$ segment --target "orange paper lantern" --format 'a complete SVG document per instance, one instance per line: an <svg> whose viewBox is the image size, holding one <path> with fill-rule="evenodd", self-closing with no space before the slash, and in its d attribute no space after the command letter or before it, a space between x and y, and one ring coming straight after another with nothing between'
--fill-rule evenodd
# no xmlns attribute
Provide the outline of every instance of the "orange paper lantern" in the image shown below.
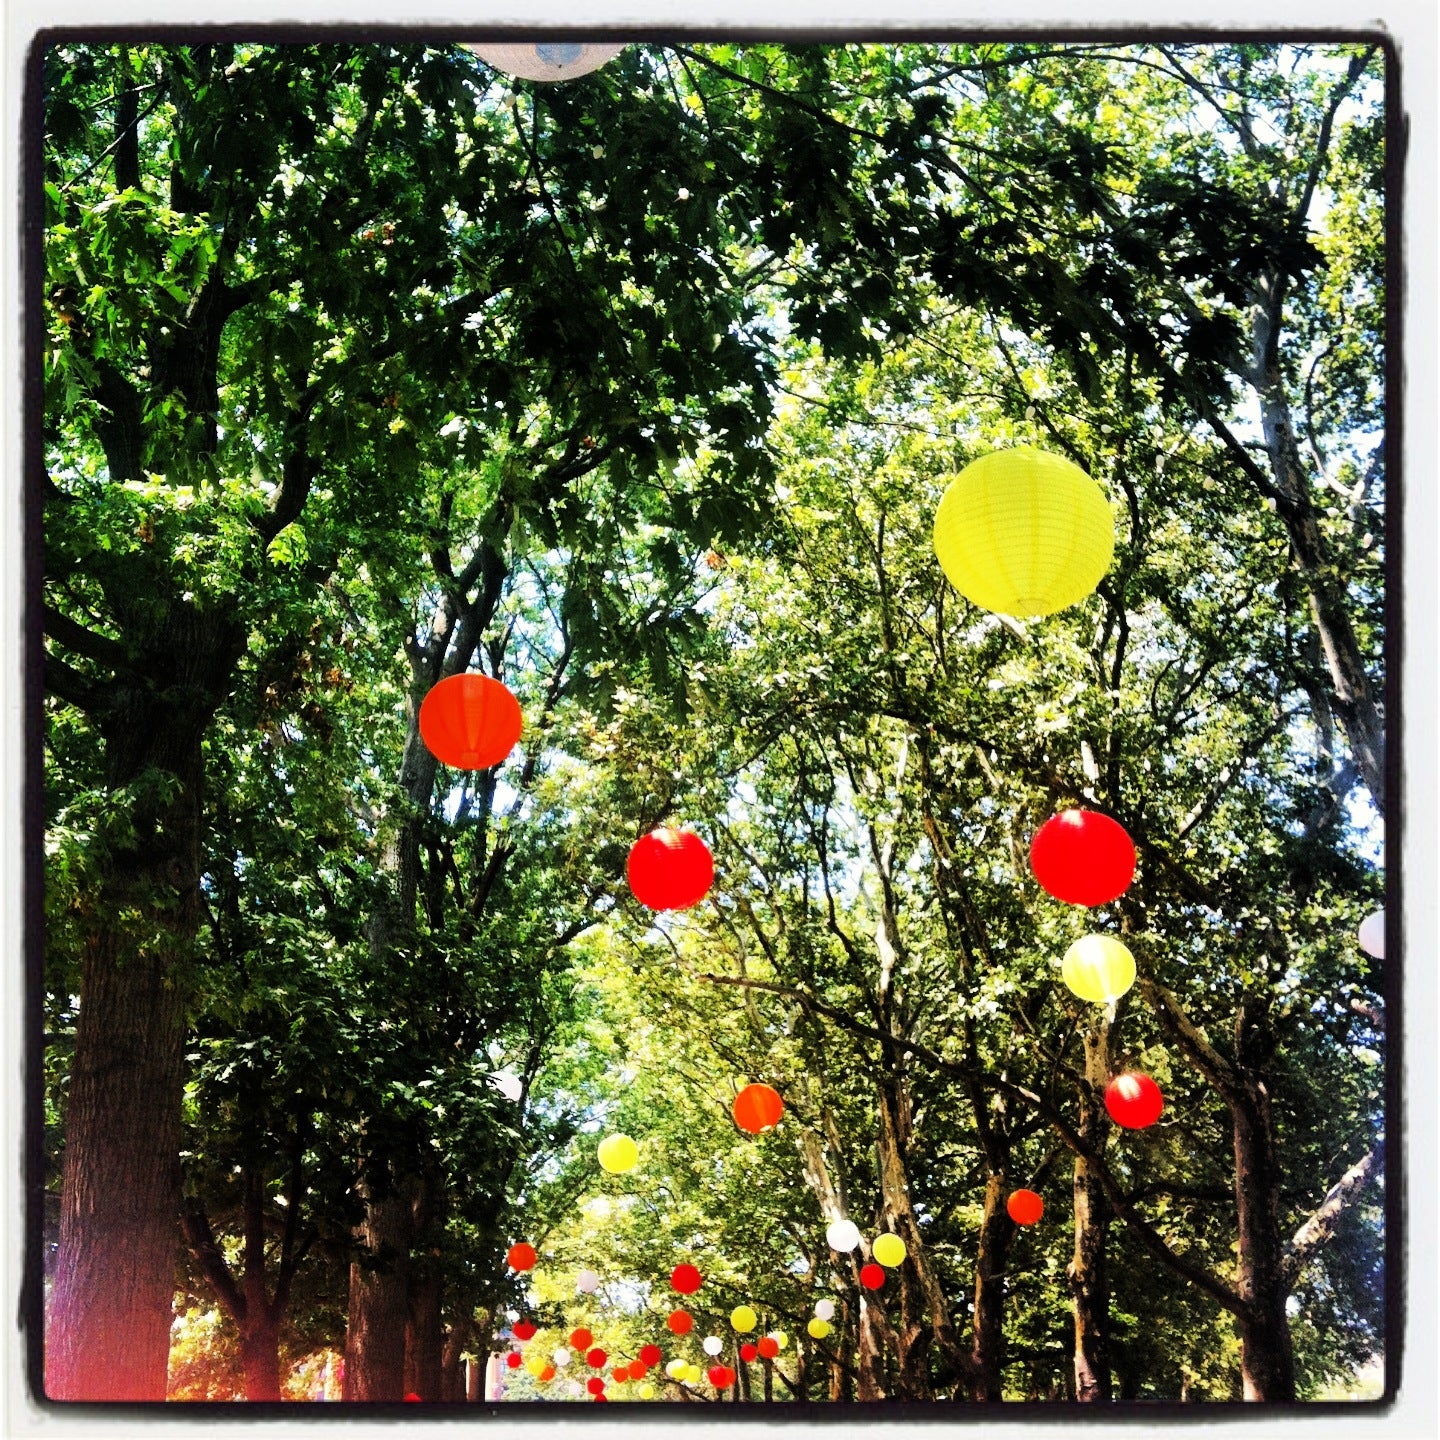
<svg viewBox="0 0 1440 1440"><path fill-rule="evenodd" d="M1042 1196L1028 1189L1019 1189L1011 1194L1007 1202L1007 1211L1011 1219L1018 1225L1031 1225L1037 1223L1042 1216L1044 1206Z"/></svg>
<svg viewBox="0 0 1440 1440"><path fill-rule="evenodd" d="M773 1128L779 1121L783 1112L783 1103L780 1095L773 1088L763 1084L749 1084L740 1090L735 1099L733 1107L734 1119L739 1128L751 1134L757 1135Z"/></svg>
<svg viewBox="0 0 1440 1440"><path fill-rule="evenodd" d="M592 1332L587 1327L578 1327L573 1329L569 1337L571 1349L582 1353L590 1348L593 1342Z"/></svg>
<svg viewBox="0 0 1440 1440"><path fill-rule="evenodd" d="M773 1336L766 1335L759 1340L756 1347L760 1356L767 1359L773 1359L777 1357L779 1352L779 1345Z"/></svg>
<svg viewBox="0 0 1440 1440"><path fill-rule="evenodd" d="M667 1319L667 1327L679 1337L689 1333L693 1328L694 1322L692 1316L685 1311L677 1309L671 1312Z"/></svg>
<svg viewBox="0 0 1440 1440"><path fill-rule="evenodd" d="M534 1247L526 1242L518 1242L510 1247L507 1253L507 1263L514 1271L523 1272L532 1269L537 1262L538 1256Z"/></svg>
<svg viewBox="0 0 1440 1440"><path fill-rule="evenodd" d="M520 737L523 722L518 700L503 684L483 675L468 673L445 678L428 692L420 708L419 723L422 739L433 755L443 763L457 769L474 770L491 768L504 760Z"/></svg>

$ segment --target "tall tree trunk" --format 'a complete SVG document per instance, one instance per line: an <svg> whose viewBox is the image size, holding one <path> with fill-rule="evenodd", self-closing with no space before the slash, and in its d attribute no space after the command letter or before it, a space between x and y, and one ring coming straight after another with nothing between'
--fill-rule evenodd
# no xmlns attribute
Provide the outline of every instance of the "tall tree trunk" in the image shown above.
<svg viewBox="0 0 1440 1440"><path fill-rule="evenodd" d="M464 1352L470 1341L474 1328L473 1312L463 1311L457 1314L446 1335L442 1355L439 1398L446 1401L462 1401L466 1399L466 1384Z"/></svg>
<svg viewBox="0 0 1440 1440"><path fill-rule="evenodd" d="M972 1398L981 1401L1003 1400L1001 1375L1004 1358L1004 1320L1005 1276L1009 1247L1014 1228L1006 1208L1006 1176L993 1171L988 1175L976 1260L972 1353Z"/></svg>
<svg viewBox="0 0 1440 1440"><path fill-rule="evenodd" d="M351 1265L343 1398L348 1401L398 1401L403 1400L408 1309L408 1273L413 1221L411 1196L393 1189L379 1198L369 1197L358 1236L362 1249Z"/></svg>
<svg viewBox="0 0 1440 1440"><path fill-rule="evenodd" d="M146 684L116 685L100 725L105 738L107 789L137 785L131 808L134 842L113 842L92 906L82 957L79 1010L67 1110L58 1258L46 1340L46 1393L57 1400L161 1400L165 1399L181 1203L180 1145L186 974L200 920L202 736L239 646L229 626L187 607L170 615L161 635L162 653L150 669L170 682L163 703Z"/></svg>
<svg viewBox="0 0 1440 1440"><path fill-rule="evenodd" d="M1076 1155L1073 1182L1074 1251L1067 1273L1073 1306L1075 1399L1082 1402L1109 1401L1111 1396L1108 1336L1109 1328L1109 1296L1106 1256L1109 1209L1098 1168L1082 1155ZM1097 1155L1103 1150L1109 1120L1101 1098L1109 1077L1109 1021L1103 1017L1084 1032L1085 1084L1080 1091L1078 1134Z"/></svg>
<svg viewBox="0 0 1440 1440"><path fill-rule="evenodd" d="M249 1316L241 1332L241 1354L247 1401L278 1401L282 1399L279 1353L280 1319L267 1307L262 1305L253 1316Z"/></svg>
<svg viewBox="0 0 1440 1440"><path fill-rule="evenodd" d="M415 1393L428 1401L442 1397L444 1362L444 1340L442 1318L443 1277L437 1267L437 1256L425 1256L424 1262L412 1262L412 1273L408 1290L408 1308L405 1347L405 1393Z"/></svg>

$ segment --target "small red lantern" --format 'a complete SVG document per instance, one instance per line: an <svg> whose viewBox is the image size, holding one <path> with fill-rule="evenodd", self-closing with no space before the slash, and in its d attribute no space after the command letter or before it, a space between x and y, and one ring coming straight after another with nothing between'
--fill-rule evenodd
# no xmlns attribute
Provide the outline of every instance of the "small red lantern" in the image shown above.
<svg viewBox="0 0 1440 1440"><path fill-rule="evenodd" d="M742 1088L736 1096L733 1107L734 1118L738 1127L750 1134L757 1135L773 1128L779 1121L783 1112L783 1104L780 1094L769 1086L762 1084L749 1084Z"/></svg>
<svg viewBox="0 0 1440 1440"><path fill-rule="evenodd" d="M538 1258L535 1248L526 1242L518 1242L510 1247L507 1253L507 1263L514 1271L523 1272L532 1269L536 1263Z"/></svg>
<svg viewBox="0 0 1440 1440"><path fill-rule="evenodd" d="M697 1292L702 1283L702 1276L695 1266L687 1262L683 1262L674 1268L671 1277L672 1288L678 1293L688 1295Z"/></svg>
<svg viewBox="0 0 1440 1440"><path fill-rule="evenodd" d="M583 1352L589 1349L593 1342L592 1332L588 1328L582 1327L576 1327L570 1334L569 1338L570 1348L578 1352Z"/></svg>
<svg viewBox="0 0 1440 1440"><path fill-rule="evenodd" d="M678 1309L671 1312L667 1319L667 1327L679 1337L689 1333L693 1329L694 1321L692 1316L683 1310Z"/></svg>
<svg viewBox="0 0 1440 1440"><path fill-rule="evenodd" d="M603 1379L597 1375L588 1379L586 1383L586 1388L588 1392L598 1398L602 1396L605 1388L605 1383Z"/></svg>
<svg viewBox="0 0 1440 1440"><path fill-rule="evenodd" d="M861 1284L868 1289L874 1290L880 1288L885 1282L885 1271L883 1267L872 1262L862 1266L859 1276Z"/></svg>
<svg viewBox="0 0 1440 1440"><path fill-rule="evenodd" d="M518 1351L510 1351L505 1358L505 1363L509 1369L517 1369L522 1365L522 1357Z"/></svg>
<svg viewBox="0 0 1440 1440"><path fill-rule="evenodd" d="M663 1357L659 1346L652 1344L648 1344L640 1348L639 1358L646 1367L653 1367L659 1365Z"/></svg>
<svg viewBox="0 0 1440 1440"><path fill-rule="evenodd" d="M641 903L654 910L683 909L698 903L708 891L715 877L712 857L703 840L692 831L663 827L635 842L628 856L627 877L632 891Z"/></svg>
<svg viewBox="0 0 1440 1440"><path fill-rule="evenodd" d="M1041 827L1032 840L1031 865L1037 881L1052 897L1073 905L1098 906L1114 900L1128 888L1135 872L1136 850L1124 827L1106 815L1083 809L1069 809L1054 816Z"/></svg>
<svg viewBox="0 0 1440 1440"><path fill-rule="evenodd" d="M595 1402L608 1402L608 1396L604 1393L602 1387L601 1391L594 1393L593 1398Z"/></svg>
<svg viewBox="0 0 1440 1440"><path fill-rule="evenodd" d="M1142 1129L1156 1123L1164 1107L1163 1095L1155 1081L1143 1073L1129 1072L1113 1078L1104 1092L1106 1109L1116 1124L1128 1129Z"/></svg>
<svg viewBox="0 0 1440 1440"><path fill-rule="evenodd" d="M1007 1211L1012 1221L1018 1225L1025 1226L1037 1223L1043 1214L1044 1202L1040 1195L1028 1189L1018 1189L1009 1196L1007 1203Z"/></svg>
<svg viewBox="0 0 1440 1440"><path fill-rule="evenodd" d="M734 1384L736 1376L734 1370L724 1365L717 1365L709 1368L708 1377L710 1382L716 1389L725 1389Z"/></svg>
<svg viewBox="0 0 1440 1440"><path fill-rule="evenodd" d="M739 1352L741 1360L747 1363L753 1362L758 1358L759 1352L756 1345L748 1342L741 1345Z"/></svg>
<svg viewBox="0 0 1440 1440"><path fill-rule="evenodd" d="M598 1346L588 1351L585 1358L587 1363L591 1368L598 1369L603 1368L608 1358L606 1352Z"/></svg>
<svg viewBox="0 0 1440 1440"><path fill-rule="evenodd" d="M421 1402L421 1397L417 1394L413 1392L409 1392L404 1397L404 1402Z"/></svg>
<svg viewBox="0 0 1440 1440"><path fill-rule="evenodd" d="M533 1338L536 1332L535 1324L527 1320L521 1320L512 1325L512 1332L516 1339L525 1342Z"/></svg>
<svg viewBox="0 0 1440 1440"><path fill-rule="evenodd" d="M648 1367L640 1361L632 1361L629 1367L629 1376L631 1380L643 1380L648 1372Z"/></svg>
<svg viewBox="0 0 1440 1440"><path fill-rule="evenodd" d="M630 1371L628 1366L617 1366L612 1369L611 1374L612 1379L618 1383L625 1383L629 1381L631 1377Z"/></svg>
<svg viewBox="0 0 1440 1440"><path fill-rule="evenodd" d="M419 728L425 745L438 760L456 769L477 770L491 768L504 760L519 739L522 728L522 713L516 697L501 683L483 675L468 673L444 678L428 692L419 710Z"/></svg>
<svg viewBox="0 0 1440 1440"><path fill-rule="evenodd" d="M779 1343L773 1336L766 1335L758 1341L757 1348L760 1356L767 1359L773 1359L777 1357L779 1352Z"/></svg>

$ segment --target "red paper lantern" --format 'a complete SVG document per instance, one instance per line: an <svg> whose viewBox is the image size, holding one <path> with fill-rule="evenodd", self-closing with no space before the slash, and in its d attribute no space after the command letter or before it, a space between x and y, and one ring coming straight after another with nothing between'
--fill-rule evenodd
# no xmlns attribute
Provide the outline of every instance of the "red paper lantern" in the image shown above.
<svg viewBox="0 0 1440 1440"><path fill-rule="evenodd" d="M605 1383L603 1379L597 1375L588 1379L586 1383L587 1390L593 1395L597 1397L602 1396L605 1388Z"/></svg>
<svg viewBox="0 0 1440 1440"><path fill-rule="evenodd" d="M783 1103L780 1095L770 1086L762 1084L749 1084L742 1088L735 1098L733 1112L737 1126L748 1133L757 1135L773 1128L779 1121L783 1112Z"/></svg>
<svg viewBox="0 0 1440 1440"><path fill-rule="evenodd" d="M613 1380L618 1383L625 1383L629 1381L631 1377L630 1371L628 1366L617 1366L612 1369L611 1374Z"/></svg>
<svg viewBox="0 0 1440 1440"><path fill-rule="evenodd" d="M507 1253L507 1263L514 1271L523 1272L532 1269L536 1263L538 1256L534 1247L526 1242L518 1242L510 1247Z"/></svg>
<svg viewBox="0 0 1440 1440"><path fill-rule="evenodd" d="M1113 1078L1104 1092L1106 1109L1116 1124L1128 1129L1142 1129L1156 1123L1164 1108L1163 1096L1155 1081L1143 1073L1129 1072Z"/></svg>
<svg viewBox="0 0 1440 1440"><path fill-rule="evenodd" d="M702 1285L702 1276L695 1266L687 1262L683 1262L674 1268L671 1277L672 1288L678 1293L687 1295L695 1293Z"/></svg>
<svg viewBox="0 0 1440 1440"><path fill-rule="evenodd" d="M741 1360L748 1363L753 1362L758 1358L759 1351L756 1345L747 1342L741 1345L739 1352Z"/></svg>
<svg viewBox="0 0 1440 1440"><path fill-rule="evenodd" d="M678 1309L671 1312L667 1319L667 1327L679 1337L689 1333L693 1328L694 1323L693 1318L687 1312Z"/></svg>
<svg viewBox="0 0 1440 1440"><path fill-rule="evenodd" d="M594 1402L604 1402L608 1403L608 1396L604 1393L602 1387L601 1391L594 1393L593 1398Z"/></svg>
<svg viewBox="0 0 1440 1440"><path fill-rule="evenodd" d="M533 1338L536 1332L535 1324L527 1320L521 1320L512 1325L512 1332L516 1339L525 1342Z"/></svg>
<svg viewBox="0 0 1440 1440"><path fill-rule="evenodd" d="M868 1263L861 1268L859 1277L862 1285L869 1289L879 1289L885 1282L885 1270L880 1265L873 1263Z"/></svg>
<svg viewBox="0 0 1440 1440"><path fill-rule="evenodd" d="M643 1380L648 1372L648 1367L638 1360L631 1363L629 1367L629 1375L631 1380Z"/></svg>
<svg viewBox="0 0 1440 1440"><path fill-rule="evenodd" d="M659 1365L663 1357L659 1346L652 1344L648 1344L640 1348L639 1358L646 1367L653 1367Z"/></svg>
<svg viewBox="0 0 1440 1440"><path fill-rule="evenodd" d="M709 1368L708 1377L710 1382L716 1389L725 1389L734 1384L736 1376L734 1370L729 1367L718 1364Z"/></svg>
<svg viewBox="0 0 1440 1440"><path fill-rule="evenodd" d="M583 1352L589 1349L593 1341L592 1332L586 1327L576 1327L570 1334L569 1338L570 1348L578 1352Z"/></svg>
<svg viewBox="0 0 1440 1440"><path fill-rule="evenodd" d="M697 904L709 890L714 878L713 861L705 842L692 831L663 827L640 839L632 846L627 863L627 877L632 891L641 903L654 910L682 909Z"/></svg>
<svg viewBox="0 0 1440 1440"><path fill-rule="evenodd" d="M517 1351L510 1351L505 1358L505 1362L508 1368L517 1369L521 1366L522 1362L521 1354Z"/></svg>
<svg viewBox="0 0 1440 1440"><path fill-rule="evenodd" d="M417 1394L413 1392L409 1392L404 1397L404 1402L421 1402L421 1397Z"/></svg>
<svg viewBox="0 0 1440 1440"><path fill-rule="evenodd" d="M521 708L515 696L501 683L483 675L468 673L444 678L426 694L419 713L419 727L424 744L438 760L454 768L468 770L488 769L504 760L520 737L522 726Z"/></svg>
<svg viewBox="0 0 1440 1440"><path fill-rule="evenodd" d="M1007 1211L1011 1219L1018 1225L1026 1226L1037 1223L1043 1214L1044 1202L1040 1195L1028 1189L1018 1189L1010 1195L1007 1201Z"/></svg>
<svg viewBox="0 0 1440 1440"><path fill-rule="evenodd" d="M596 1347L588 1351L585 1358L587 1363L591 1368L600 1369L606 1364L607 1354L603 1349Z"/></svg>
<svg viewBox="0 0 1440 1440"><path fill-rule="evenodd" d="M767 1359L773 1359L777 1357L779 1352L779 1345L777 1340L768 1335L758 1340L757 1347L760 1356Z"/></svg>
<svg viewBox="0 0 1440 1440"><path fill-rule="evenodd" d="M1124 827L1106 815L1083 809L1069 809L1054 816L1041 827L1032 840L1031 855L1032 870L1041 886L1053 897L1070 904L1096 906L1108 903L1124 892L1133 878L1136 860L1135 848Z"/></svg>

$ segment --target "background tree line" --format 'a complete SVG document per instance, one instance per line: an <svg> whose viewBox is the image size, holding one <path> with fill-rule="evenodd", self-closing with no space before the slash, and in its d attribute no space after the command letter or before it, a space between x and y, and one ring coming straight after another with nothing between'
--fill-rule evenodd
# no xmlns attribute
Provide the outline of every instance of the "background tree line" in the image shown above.
<svg viewBox="0 0 1440 1440"><path fill-rule="evenodd" d="M674 1252L704 1244L716 1295L749 1298L797 1338L747 1398L1229 1397L1286 1400L1348 1375L1380 1348L1385 976L1354 947L1354 924L1379 901L1384 759L1382 56L1373 47L641 46L571 85L512 85L458 47L72 44L45 53L43 458L46 874L46 1390L54 1398L163 1399L177 1295L220 1309L250 1398L278 1398L290 1361L343 1349L347 1399L460 1398L460 1358L488 1353L522 1291L503 1254L523 1231L561 1266L600 1256L646 1298L616 1292L614 1325L652 1329ZM945 587L927 537L945 474L1004 443L1037 443L1076 459L1116 502L1118 559L1094 601L1043 624L982 616ZM1105 1015L1071 1001L1050 964L1077 925L1027 880L1027 836L1057 805L1078 800L1121 817L1141 847L1141 883L1109 916L1142 961L1138 991ZM418 740L418 703L438 679L471 668L502 678L522 699L527 733L499 771L448 774ZM721 879L707 907L652 927L623 889L628 844L678 816L713 840ZM646 1137L647 1168L601 1226L581 1219L600 1121ZM822 1242L837 1215L901 1233L911 1255L881 1301ZM1143 1064L1166 1088L1168 1123L1138 1137L1111 1134L1096 1087L1121 1064ZM791 1108L781 1133L744 1142L723 1115L742 1076L776 1083ZM1003 1198L1022 1179L1046 1192L1048 1231L1016 1234ZM802 1324L820 1289L844 1299L833 1340L810 1343ZM558 1327L579 1302L551 1291L540 1318Z"/></svg>

